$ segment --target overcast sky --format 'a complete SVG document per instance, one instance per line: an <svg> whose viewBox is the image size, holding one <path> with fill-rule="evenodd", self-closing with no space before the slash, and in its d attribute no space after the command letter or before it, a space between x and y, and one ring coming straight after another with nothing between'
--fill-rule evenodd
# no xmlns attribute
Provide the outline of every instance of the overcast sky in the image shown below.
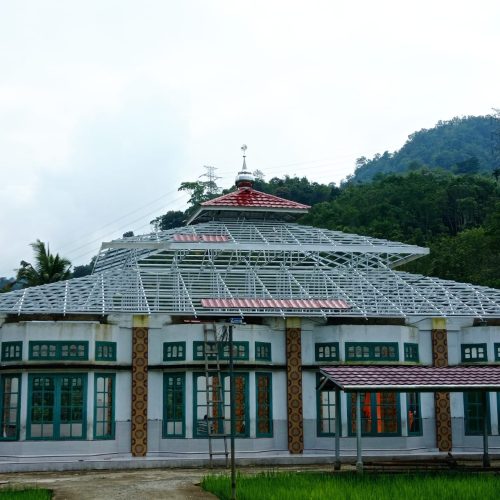
<svg viewBox="0 0 500 500"><path fill-rule="evenodd" d="M149 220L169 210L185 208L185 197L176 191L182 181L196 180L206 165L216 166L222 187L230 187L241 164L241 144L248 144L248 168L262 170L267 177L297 174L320 182L338 182L353 171L356 158L401 148L410 133L455 116L489 114L492 107L500 107L500 1L302 1L80 0L0 0L0 276L13 276L21 259L31 260L30 243L39 238L76 265L88 263L103 241L118 237L125 231L150 232Z"/></svg>

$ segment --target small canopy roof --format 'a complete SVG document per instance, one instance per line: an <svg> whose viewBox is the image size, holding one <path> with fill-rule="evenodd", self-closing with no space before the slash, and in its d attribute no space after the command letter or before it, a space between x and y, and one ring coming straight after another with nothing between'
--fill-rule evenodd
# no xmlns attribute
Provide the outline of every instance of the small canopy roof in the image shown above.
<svg viewBox="0 0 500 500"><path fill-rule="evenodd" d="M195 221L211 220L217 212L217 217L224 213L226 217L231 213L247 217L252 213L257 213L271 215L275 218L285 216L298 216L308 212L310 206L265 193L256 190L249 186L243 186L234 191L203 203L199 208L187 222L188 225Z"/></svg>
<svg viewBox="0 0 500 500"><path fill-rule="evenodd" d="M325 380L320 384L320 388L333 389L339 389L345 392L376 391L403 391L434 392L438 391L457 392L484 390L500 390L500 366L456 366L442 367L420 366L346 366L324 367L320 369L321 374L325 376Z"/></svg>

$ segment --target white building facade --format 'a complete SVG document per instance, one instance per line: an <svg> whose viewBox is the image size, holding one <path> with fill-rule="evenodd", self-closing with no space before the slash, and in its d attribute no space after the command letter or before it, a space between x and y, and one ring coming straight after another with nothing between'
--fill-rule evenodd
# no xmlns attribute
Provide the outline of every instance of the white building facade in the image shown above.
<svg viewBox="0 0 500 500"><path fill-rule="evenodd" d="M332 456L337 404L341 409L341 447L345 456L354 453L356 431L350 394L342 394L338 402L333 391L319 390L319 367L349 364L412 365L500 364L500 291L398 272L396 266L427 253L423 248L299 225L290 221L309 207L254 191L245 172L234 192L204 204L185 227L104 243L92 276L0 295L0 469L7 470L30 463L32 468L58 468L71 457L76 467L98 460L136 466L138 460L192 460L202 462L208 458L208 434L226 433L230 405L227 330L233 317L235 376L234 410L238 457L256 461L279 456L289 460ZM481 449L483 399L474 393L363 393L361 426L367 453L473 453ZM492 392L488 396L490 451L500 450L499 422L500 395ZM210 438L215 450L222 450L224 438Z"/></svg>

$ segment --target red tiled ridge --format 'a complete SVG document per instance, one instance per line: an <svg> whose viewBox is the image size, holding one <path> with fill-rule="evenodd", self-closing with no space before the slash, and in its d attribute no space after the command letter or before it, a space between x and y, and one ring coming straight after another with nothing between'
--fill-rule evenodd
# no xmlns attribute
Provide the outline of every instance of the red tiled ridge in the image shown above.
<svg viewBox="0 0 500 500"><path fill-rule="evenodd" d="M200 235L194 234L186 234L178 233L173 235L173 240L177 242L201 242L199 241L208 242L214 242L212 243L221 242L225 242L229 240L228 236L222 235L216 235L204 234Z"/></svg>
<svg viewBox="0 0 500 500"><path fill-rule="evenodd" d="M424 389L425 387L482 386L489 386L496 385L500 390L500 366L456 366L442 367L420 366L337 366L335 367L322 367L321 371L336 384L347 390L357 388L370 387L389 388L393 386Z"/></svg>
<svg viewBox="0 0 500 500"><path fill-rule="evenodd" d="M247 207L264 208L277 208L308 210L311 206L288 200L272 195L261 192L249 187L245 187L214 199L205 202L200 205L205 206Z"/></svg>
<svg viewBox="0 0 500 500"><path fill-rule="evenodd" d="M347 309L351 307L345 301L337 299L267 299L238 298L234 299L201 299L202 307L211 308L264 309L318 309Z"/></svg>

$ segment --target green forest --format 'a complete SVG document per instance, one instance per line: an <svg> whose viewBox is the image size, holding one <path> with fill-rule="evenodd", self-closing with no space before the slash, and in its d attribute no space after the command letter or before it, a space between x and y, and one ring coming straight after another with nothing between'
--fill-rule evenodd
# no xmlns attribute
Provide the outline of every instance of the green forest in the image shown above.
<svg viewBox="0 0 500 500"><path fill-rule="evenodd" d="M399 151L379 153L372 158L361 157L356 160L356 167L351 180L365 182L374 178L377 174L400 173L410 170L415 170L425 166L432 168L441 168L457 174L472 174L480 172L487 173L500 166L494 164L498 158L499 120L497 116L471 116L461 118L457 117L447 121L440 121L433 129L423 129L408 136L408 140Z"/></svg>
<svg viewBox="0 0 500 500"><path fill-rule="evenodd" d="M293 177L275 178L265 181L261 172L257 171L255 189L312 206L310 212L299 219L298 223L429 247L431 254L407 264L399 269L431 276L474 284L500 288L500 169L492 152L492 120L488 117L468 117L439 123L432 129L419 131L412 135L400 151L357 162L356 174L339 185L311 182L305 177ZM155 230L164 230L182 225L200 203L220 194L217 186L198 181L182 183L179 189L190 193L189 208L185 211L170 211L150 222ZM86 266L76 266L73 271L73 278L91 273L93 262ZM45 262L60 264L58 256L47 255ZM23 261L21 269L26 273L27 263Z"/></svg>

